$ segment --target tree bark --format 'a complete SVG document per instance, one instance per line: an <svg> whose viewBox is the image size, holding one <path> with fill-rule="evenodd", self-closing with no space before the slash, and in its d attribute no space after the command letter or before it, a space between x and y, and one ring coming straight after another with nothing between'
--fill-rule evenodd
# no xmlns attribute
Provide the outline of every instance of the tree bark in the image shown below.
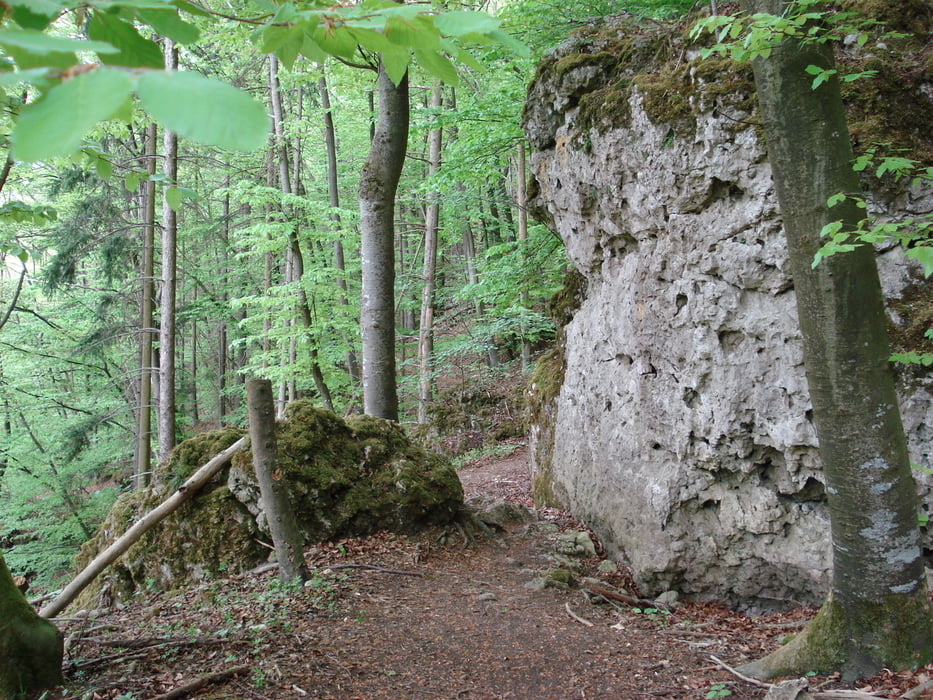
<svg viewBox="0 0 933 700"><path fill-rule="evenodd" d="M175 445L175 355L176 329L177 215L164 197L162 212L162 284L160 300L159 353L159 371L158 440L160 461L165 462ZM166 129L163 144L164 171L169 185L175 185L177 180L178 156L178 135ZM172 70L177 68L177 49L171 40L166 39L166 69Z"/></svg>
<svg viewBox="0 0 933 700"><path fill-rule="evenodd" d="M395 197L406 154L409 123L408 79L406 75L396 87L380 64L378 76L379 105L377 123L367 160L363 167L359 186L362 276L361 316L364 410L366 414L398 421L398 401L396 385L394 303L394 219Z"/></svg>
<svg viewBox="0 0 933 700"><path fill-rule="evenodd" d="M813 64L829 70L833 65L832 47L786 40L766 59L755 61L755 78L776 189L784 223L804 348L805 364L824 471L831 522L834 568L831 594L816 619L794 640L771 655L744 668L745 673L764 677L839 670L845 680L868 676L884 668L901 669L928 662L933 655L933 619L927 595L917 518L916 496L889 358L884 304L872 247L868 246L824 260L814 268L810 265L821 244L820 231L825 224L841 219L851 231L862 217L862 211L850 203L829 209L826 203L830 195L860 191L837 80L831 80L813 91L806 67ZM749 11L782 14L781 0L744 0Z"/></svg>
<svg viewBox="0 0 933 700"><path fill-rule="evenodd" d="M145 168L150 177L145 184L144 212L141 272L141 293L139 379L136 443L136 462L134 470L134 487L138 489L148 484L152 458L151 439L153 357L154 289L154 244L156 187L151 178L155 173L157 126L153 123L147 126L145 152Z"/></svg>
<svg viewBox="0 0 933 700"><path fill-rule="evenodd" d="M75 597L103 571L134 544L150 529L189 500L238 452L244 449L247 438L240 438L221 453L215 456L188 478L169 498L138 521L86 566L62 592L38 613L45 618L53 617L73 601Z"/></svg>
<svg viewBox="0 0 933 700"><path fill-rule="evenodd" d="M51 622L40 618L15 584L4 560L0 554L0 697L11 699L36 692L62 683L63 636Z"/></svg>
<svg viewBox="0 0 933 700"><path fill-rule="evenodd" d="M275 415L271 381L264 379L247 381L247 401L253 462L260 489L263 508L278 559L280 576L283 581L305 580L308 576L303 556L303 538L297 523L282 474L278 467L278 457L275 433Z"/></svg>
<svg viewBox="0 0 933 700"><path fill-rule="evenodd" d="M422 292L419 331L418 355L419 361L419 387L417 417L418 423L422 424L427 421L427 408L432 398L434 379L434 341L435 283L437 256L437 246L440 205L437 192L431 192L426 210L422 278ZM430 130L428 138L428 177L433 176L439 171L441 159L442 131L439 127ZM442 103L440 83L435 83L431 95L430 108L436 112L440 109Z"/></svg>
<svg viewBox="0 0 933 700"><path fill-rule="evenodd" d="M324 123L323 130L327 167L328 201L331 208L330 219L338 231L341 224L341 218L339 212L340 202L338 185L336 132L328 87L325 75L322 71L318 84ZM344 249L342 241L336 238L333 245L334 265L338 272L336 282L340 291L338 298L342 316L350 317ZM348 374L353 385L358 385L360 377L359 359L349 339L344 337L347 347L345 359Z"/></svg>
<svg viewBox="0 0 933 700"><path fill-rule="evenodd" d="M300 319L307 335L312 378L325 408L334 411L332 398L319 364L317 348L312 334L313 322L309 301L302 284L304 264L298 236L298 220L293 212L282 212L294 221L289 233L289 247L291 280L298 284L297 305ZM278 74L278 60L271 55L269 79L270 99L273 109L273 126L279 153L279 173L280 189L283 194L297 194L297 164L295 179L289 176L287 145L284 137L283 112ZM290 353L295 351L295 336L292 335ZM294 400L294 383L291 383L290 399Z"/></svg>

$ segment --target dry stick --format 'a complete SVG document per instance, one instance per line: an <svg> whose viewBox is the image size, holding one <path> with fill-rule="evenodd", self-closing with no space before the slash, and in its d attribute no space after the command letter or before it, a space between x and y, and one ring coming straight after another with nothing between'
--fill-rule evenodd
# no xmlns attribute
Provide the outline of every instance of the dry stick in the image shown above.
<svg viewBox="0 0 933 700"><path fill-rule="evenodd" d="M166 500L138 521L103 552L96 557L57 597L40 611L39 616L46 618L53 617L73 601L75 597L103 571L130 547L141 538L143 534L191 498L205 484L238 452L244 448L248 438L243 437L202 466L180 487Z"/></svg>
<svg viewBox="0 0 933 700"><path fill-rule="evenodd" d="M764 682L742 674L733 668L724 663L724 662L715 656L711 654L710 659L725 670L744 681L762 688L771 689L774 684Z"/></svg>
<svg viewBox="0 0 933 700"><path fill-rule="evenodd" d="M814 700L880 700L882 696L864 693L860 691L838 690L833 691L817 692L810 694ZM740 673L735 669L729 666L715 656L711 655L710 658L719 666L743 681L769 690L775 686L775 684L767 683Z"/></svg>
<svg viewBox="0 0 933 700"><path fill-rule="evenodd" d="M176 700L185 697L210 684L222 682L238 675L244 674L251 669L247 666L238 666L222 671L201 676L190 682L173 690L161 695L156 696L151 700Z"/></svg>
<svg viewBox="0 0 933 700"><path fill-rule="evenodd" d="M322 568L334 570L339 569L351 568L371 570L384 573L409 576L422 577L425 575L421 572L415 571L395 570L368 564L346 563L345 564L325 565Z"/></svg>
<svg viewBox="0 0 933 700"><path fill-rule="evenodd" d="M576 614L571 610L569 602L567 602L564 607L569 616L578 622L588 627L593 627L594 625L592 622L581 617Z"/></svg>

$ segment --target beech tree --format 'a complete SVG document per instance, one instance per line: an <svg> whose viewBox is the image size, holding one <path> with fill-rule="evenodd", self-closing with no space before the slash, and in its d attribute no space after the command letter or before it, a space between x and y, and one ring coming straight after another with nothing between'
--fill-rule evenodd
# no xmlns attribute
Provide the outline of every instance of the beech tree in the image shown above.
<svg viewBox="0 0 933 700"><path fill-rule="evenodd" d="M872 675L883 668L904 669L933 660L933 613L928 596L918 527L916 493L890 364L884 304L873 247L864 244L813 265L823 242L820 233L830 222L841 221L844 228L855 231L864 214L849 198L830 208L830 197L860 191L831 44L820 37L822 17L810 8L775 0L743 0L743 5L767 37L751 53L764 132L786 236L803 342L806 370L825 477L833 546L832 591L816 618L798 636L772 654L743 668L746 673L761 677L839 671L845 681ZM751 33L742 50L756 43ZM825 76L814 85L814 74Z"/></svg>

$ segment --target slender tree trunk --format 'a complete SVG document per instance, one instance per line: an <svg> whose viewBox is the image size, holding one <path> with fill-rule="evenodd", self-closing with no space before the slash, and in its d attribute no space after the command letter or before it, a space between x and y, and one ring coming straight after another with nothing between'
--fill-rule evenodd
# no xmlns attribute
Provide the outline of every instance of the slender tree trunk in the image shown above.
<svg viewBox="0 0 933 700"><path fill-rule="evenodd" d="M303 541L282 474L278 467L278 456L275 432L275 415L271 381L264 379L247 381L247 401L253 462L260 490L263 509L275 549L279 566L280 576L283 581L303 580L308 577L302 551Z"/></svg>
<svg viewBox="0 0 933 700"><path fill-rule="evenodd" d="M149 177L144 186L144 216L141 271L141 290L139 382L136 441L136 462L134 470L134 487L138 489L148 484L151 467L151 433L153 358L154 291L154 243L156 187L150 176L155 174L157 127L153 122L147 129L145 152L146 159L145 167Z"/></svg>
<svg viewBox="0 0 933 700"><path fill-rule="evenodd" d="M364 413L398 421L398 401L395 375L394 268L394 219L395 197L406 154L409 122L408 77L404 77L398 86L394 85L380 64L378 79L379 115L368 158L362 169L359 188L362 268L361 329L363 349Z"/></svg>
<svg viewBox="0 0 933 700"><path fill-rule="evenodd" d="M217 422L218 426L222 424L227 412L226 384L228 367L227 330L227 321L225 317L218 322L217 335L218 370L217 379ZM222 209L222 218L223 222L221 247L221 260L220 268L224 281L228 279L229 270L227 262L227 252L229 248L230 214L230 200L229 193L230 177L227 173L224 178L224 187L227 192L223 198ZM225 307L228 300L228 285L225 284L221 293L221 300Z"/></svg>
<svg viewBox="0 0 933 700"><path fill-rule="evenodd" d="M160 305L159 351L160 350L158 423L159 459L164 463L175 445L175 395L176 291L177 217L167 198L163 198L162 219L162 283ZM176 185L178 170L178 137L173 131L165 130L163 142L164 171L169 185ZM172 40L166 40L166 69L172 70L177 68L177 50Z"/></svg>
<svg viewBox="0 0 933 700"><path fill-rule="evenodd" d="M829 209L826 203L831 194L860 191L837 80L833 79L813 91L806 69L810 64L829 69L833 66L831 46L811 44L807 47L789 39L753 67L768 148L785 230L803 340L806 369L824 471L831 522L834 568L831 594L815 620L795 639L771 655L744 668L750 674L766 677L814 672L840 671L845 681L871 675L883 668L901 669L927 663L933 656L933 619L927 594L917 520L916 494L890 366L883 299L872 247L862 246L850 253L833 256L812 269L811 262L821 244L820 231L825 224L840 219L853 231L863 213L849 203ZM781 0L744 0L750 11L780 15L784 8Z"/></svg>
<svg viewBox="0 0 933 700"><path fill-rule="evenodd" d="M325 149L327 166L328 199L331 209L330 220L338 230L341 224L339 212L340 202L338 184L336 131L334 123L329 91L323 72L319 79L319 93L323 112ZM341 314L345 317L349 317L348 285L346 277L345 255L342 242L338 237L333 244L334 267L339 271L336 282L340 291L338 299L341 309ZM356 385L360 380L359 360L349 338L343 338L347 345L345 360L348 373L352 383Z"/></svg>
<svg viewBox="0 0 933 700"><path fill-rule="evenodd" d="M290 229L289 238L290 281L296 282L298 286L298 294L297 305L300 319L308 337L307 341L309 350L312 377L323 404L329 411L334 409L332 398L318 361L318 352L312 337L313 319L307 294L301 285L304 269L303 257L298 236L298 221L292 212L294 226ZM273 126L279 153L279 164L280 189L285 194L295 194L297 182L297 170L294 180L289 176L287 146L284 138L283 113L278 75L278 61L273 55L270 59L270 76L269 83L271 103L273 108ZM295 352L294 333L289 351L292 356ZM290 397L294 401L294 383L291 382ZM294 362L294 356L289 358Z"/></svg>
<svg viewBox="0 0 933 700"><path fill-rule="evenodd" d="M3 558L0 553L0 698L17 698L22 693L32 694L62 683L63 636L52 623L41 618L27 601L15 584Z"/></svg>
<svg viewBox="0 0 933 700"><path fill-rule="evenodd" d="M427 409L431 400L434 380L433 371L435 292L438 230L440 206L437 191L428 194L428 202L425 219L425 234L422 279L422 292L418 350L419 362L419 387L417 421L422 424L427 421ZM428 177L435 176L440 167L442 138L442 129L438 127L431 130L428 137ZM441 85L437 82L432 89L430 107L436 112L441 108Z"/></svg>

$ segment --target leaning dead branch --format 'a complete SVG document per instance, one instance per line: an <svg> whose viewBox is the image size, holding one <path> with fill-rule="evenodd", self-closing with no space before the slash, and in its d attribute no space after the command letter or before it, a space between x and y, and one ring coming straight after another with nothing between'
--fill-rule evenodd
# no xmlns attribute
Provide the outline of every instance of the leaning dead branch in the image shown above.
<svg viewBox="0 0 933 700"><path fill-rule="evenodd" d="M138 521L90 563L85 568L59 595L39 612L40 616L46 618L54 617L73 601L75 597L112 563L142 537L147 531L185 503L246 445L247 440L244 436L235 442L200 468L166 500Z"/></svg>

